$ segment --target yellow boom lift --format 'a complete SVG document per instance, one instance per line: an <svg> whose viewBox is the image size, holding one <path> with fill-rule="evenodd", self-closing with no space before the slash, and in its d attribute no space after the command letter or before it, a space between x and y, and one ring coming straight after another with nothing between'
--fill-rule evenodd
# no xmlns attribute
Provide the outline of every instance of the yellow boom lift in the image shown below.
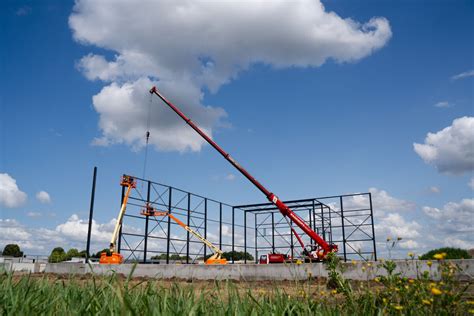
<svg viewBox="0 0 474 316"><path fill-rule="evenodd" d="M222 250L215 246L201 235L197 232L193 230L169 212L165 211L158 211L156 210L148 204L145 209L141 213L142 215L147 216L167 216L174 220L177 224L192 234L211 249L215 253L205 261L205 264L227 264L227 260L221 257L223 253Z"/></svg>
<svg viewBox="0 0 474 316"><path fill-rule="evenodd" d="M122 186L127 188L119 214L118 218L116 222L112 237L110 242L109 251L107 252L102 252L99 262L101 264L121 264L123 261L123 256L116 251L116 244L120 228L121 227L127 204L128 200L130 194L132 189L136 187L136 182L133 177L128 176L124 175L122 178L121 185Z"/></svg>

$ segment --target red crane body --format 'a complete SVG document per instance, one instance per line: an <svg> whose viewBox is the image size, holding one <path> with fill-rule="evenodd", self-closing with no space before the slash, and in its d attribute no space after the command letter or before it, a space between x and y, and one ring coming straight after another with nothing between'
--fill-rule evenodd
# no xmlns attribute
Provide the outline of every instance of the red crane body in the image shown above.
<svg viewBox="0 0 474 316"><path fill-rule="evenodd" d="M176 106L169 101L158 91L156 87L152 87L150 91L151 94L155 94L191 127L213 147L243 175L259 189L267 198L267 199L277 207L284 217L287 217L309 236L316 244L320 246L322 251L318 251L315 259L323 259L330 252L337 252L337 245L330 245L308 226L304 220L302 219L295 213L282 201L274 194L268 190L241 166L226 152L206 134L189 118ZM300 237L292 227L291 228L305 252L306 251L305 246Z"/></svg>

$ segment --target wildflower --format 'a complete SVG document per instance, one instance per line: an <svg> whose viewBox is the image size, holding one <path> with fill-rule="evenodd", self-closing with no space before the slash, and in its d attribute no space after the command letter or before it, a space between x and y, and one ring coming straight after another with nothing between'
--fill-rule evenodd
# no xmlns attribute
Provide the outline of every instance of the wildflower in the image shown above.
<svg viewBox="0 0 474 316"><path fill-rule="evenodd" d="M399 310L403 310L403 307L399 305L395 305L394 308L395 309L401 311Z"/></svg>
<svg viewBox="0 0 474 316"><path fill-rule="evenodd" d="M426 299L424 299L423 298L422 303L426 305L431 305L431 301Z"/></svg>
<svg viewBox="0 0 474 316"><path fill-rule="evenodd" d="M405 289L408 290L409 288L409 286L407 285L405 285Z"/></svg>
<svg viewBox="0 0 474 316"><path fill-rule="evenodd" d="M356 265L358 263L354 260L351 261L352 265Z"/></svg>
<svg viewBox="0 0 474 316"><path fill-rule="evenodd" d="M434 286L431 290L432 294L435 295L441 295L442 293L443 292L439 289L435 287Z"/></svg>
<svg viewBox="0 0 474 316"><path fill-rule="evenodd" d="M297 265L301 265L302 263L302 261L301 260L297 260L296 263Z"/></svg>
<svg viewBox="0 0 474 316"><path fill-rule="evenodd" d="M379 281L380 283L380 279L381 278L378 277L374 278L374 281L378 283Z"/></svg>
<svg viewBox="0 0 474 316"><path fill-rule="evenodd" d="M432 265L432 261L428 260L427 263L428 267L431 267Z"/></svg>
<svg viewBox="0 0 474 316"><path fill-rule="evenodd" d="M415 255L414 254L413 252L409 252L408 255L409 257L413 259Z"/></svg>
<svg viewBox="0 0 474 316"><path fill-rule="evenodd" d="M333 290L330 292L334 295L338 293L337 290Z"/></svg>
<svg viewBox="0 0 474 316"><path fill-rule="evenodd" d="M385 298L383 298L383 303L386 304L387 303L387 299Z"/></svg>
<svg viewBox="0 0 474 316"><path fill-rule="evenodd" d="M368 262L367 267L371 267L372 265L373 264L369 263Z"/></svg>
<svg viewBox="0 0 474 316"><path fill-rule="evenodd" d="M467 301L467 304L470 305L474 305L474 300L470 300L472 301Z"/></svg>
<svg viewBox="0 0 474 316"><path fill-rule="evenodd" d="M327 295L326 294L326 292L324 291L320 291L320 295L323 296Z"/></svg>
<svg viewBox="0 0 474 316"><path fill-rule="evenodd" d="M431 289L432 288L436 286L436 283L431 282L429 285Z"/></svg>
<svg viewBox="0 0 474 316"><path fill-rule="evenodd" d="M364 267L363 266L361 270L364 272L365 272L366 268Z"/></svg>
<svg viewBox="0 0 474 316"><path fill-rule="evenodd" d="M416 281L414 279L410 279L407 281L411 284L412 284Z"/></svg>
<svg viewBox="0 0 474 316"><path fill-rule="evenodd" d="M446 256L448 254L444 253L438 253L434 255L433 258L439 260L443 260Z"/></svg>
<svg viewBox="0 0 474 316"><path fill-rule="evenodd" d="M391 241L392 238L391 237L387 237L387 242Z"/></svg>
<svg viewBox="0 0 474 316"><path fill-rule="evenodd" d="M470 309L468 312L471 314L474 314L474 309Z"/></svg>

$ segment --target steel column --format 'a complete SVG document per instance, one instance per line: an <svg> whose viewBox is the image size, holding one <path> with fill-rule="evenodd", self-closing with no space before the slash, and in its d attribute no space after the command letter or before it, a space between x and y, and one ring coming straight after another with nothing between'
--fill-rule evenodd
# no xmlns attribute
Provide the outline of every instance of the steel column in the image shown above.
<svg viewBox="0 0 474 316"><path fill-rule="evenodd" d="M222 249L222 203L220 203L219 214L219 249L223 250Z"/></svg>
<svg viewBox="0 0 474 316"><path fill-rule="evenodd" d="M248 212L244 211L244 261L245 265L247 263L247 259L245 253L246 255L247 249L247 217L247 213Z"/></svg>
<svg viewBox="0 0 474 316"><path fill-rule="evenodd" d="M93 176L92 187L90 205L89 221L88 226L88 232L86 244L86 262L88 262L90 255L90 249L91 233L92 227L93 213L94 207L95 193L96 183L97 171L97 167L95 166L93 170Z"/></svg>
<svg viewBox="0 0 474 316"><path fill-rule="evenodd" d="M235 207L233 207L232 210L232 248L231 259L233 264L235 262L234 257L234 253L235 249L234 245L235 235Z"/></svg>
<svg viewBox="0 0 474 316"><path fill-rule="evenodd" d="M167 232L167 254L166 263L169 264L169 255L170 249L171 225L171 219L168 215ZM173 188L169 187L169 193L168 208L168 212L170 213L172 212L171 207L172 209L172 189Z"/></svg>
<svg viewBox="0 0 474 316"><path fill-rule="evenodd" d="M372 197L370 191L369 193L370 211L371 220L372 226L372 236L373 242L374 256L374 260L377 261L376 243L374 225L374 219L373 212Z"/></svg>
<svg viewBox="0 0 474 316"><path fill-rule="evenodd" d="M143 263L146 263L147 254L148 236L149 218L147 215L145 218L145 229L144 248L144 252ZM149 205L150 201L150 195L151 183L152 182L148 181L147 186L147 200L146 205Z"/></svg>
<svg viewBox="0 0 474 316"><path fill-rule="evenodd" d="M190 226L190 222L191 204L191 195L189 192L187 195L188 202L187 200L187 225L188 227ZM191 232L187 231L187 235L186 256L186 263L189 264L189 251L190 237L190 233Z"/></svg>
<svg viewBox="0 0 474 316"><path fill-rule="evenodd" d="M123 228L123 222L122 220L122 225L120 226L118 239L117 248L119 254L121 250L122 228ZM121 199L120 206L122 205L124 200L125 194L125 188L126 187L122 186L121 193Z"/></svg>
<svg viewBox="0 0 474 316"><path fill-rule="evenodd" d="M272 253L275 253L275 226L274 213L271 213L272 225Z"/></svg>
<svg viewBox="0 0 474 316"><path fill-rule="evenodd" d="M253 214L255 215L255 224L254 222L255 230L255 234L254 238L255 244L255 263L258 263L258 252L257 245L258 247L257 240L258 237L257 232L257 213Z"/></svg>
<svg viewBox="0 0 474 316"><path fill-rule="evenodd" d="M347 261L346 248L345 228L344 220L343 201L343 197L341 195L340 199L341 217L342 235L343 241L344 261L346 262Z"/></svg>
<svg viewBox="0 0 474 316"><path fill-rule="evenodd" d="M205 198L204 201L204 238L207 239L207 198ZM204 257L206 261L207 250L207 247L204 243Z"/></svg>

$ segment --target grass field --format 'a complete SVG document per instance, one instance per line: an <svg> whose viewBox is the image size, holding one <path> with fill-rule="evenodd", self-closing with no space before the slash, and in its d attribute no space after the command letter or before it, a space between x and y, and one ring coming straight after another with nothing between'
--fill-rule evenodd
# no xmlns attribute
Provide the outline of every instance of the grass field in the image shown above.
<svg viewBox="0 0 474 316"><path fill-rule="evenodd" d="M373 281L351 282L335 277L332 289L328 289L328 280L323 279L300 282L204 282L163 281L151 279L126 277L116 275L101 277L89 275L81 276L55 275L14 275L5 273L0 276L0 315L29 315L44 314L67 315L107 314L144 315L150 314L159 315L402 315L467 315L474 312L474 303L469 296L469 283L460 283L449 280L434 282L422 278L414 280L398 277L379 279Z"/></svg>

